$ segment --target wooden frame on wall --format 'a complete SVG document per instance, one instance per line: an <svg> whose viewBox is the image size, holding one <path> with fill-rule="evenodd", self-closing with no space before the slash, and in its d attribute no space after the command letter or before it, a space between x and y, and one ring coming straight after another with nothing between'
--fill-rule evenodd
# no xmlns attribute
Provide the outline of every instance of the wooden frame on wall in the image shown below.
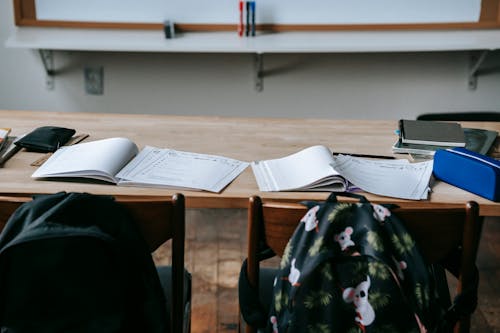
<svg viewBox="0 0 500 333"><path fill-rule="evenodd" d="M481 0L481 9L479 22L433 23L389 24L260 24L256 26L256 30L275 31L321 31L344 30L413 30L456 29L489 29L500 28L500 0ZM120 29L157 30L164 28L161 23L140 23L118 22L92 22L70 21L42 20L37 20L35 0L13 0L14 6L15 24L18 26L51 27L79 28ZM236 29L234 24L198 24L180 23L176 25L176 29L180 31L233 31Z"/></svg>

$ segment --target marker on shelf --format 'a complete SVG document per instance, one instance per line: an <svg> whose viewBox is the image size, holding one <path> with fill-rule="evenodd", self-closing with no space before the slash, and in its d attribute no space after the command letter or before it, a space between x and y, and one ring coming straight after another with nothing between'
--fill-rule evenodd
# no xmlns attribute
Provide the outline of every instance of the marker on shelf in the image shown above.
<svg viewBox="0 0 500 333"><path fill-rule="evenodd" d="M241 38L243 36L244 24L243 12L244 10L244 2L243 0L239 0L239 19L238 30L238 34Z"/></svg>
<svg viewBox="0 0 500 333"><path fill-rule="evenodd" d="M254 0L252 0L251 2L250 0L251 16L251 36L255 36L255 5L256 5Z"/></svg>
<svg viewBox="0 0 500 333"><path fill-rule="evenodd" d="M245 4L246 2L245 10L246 8L246 23L245 36L247 36L247 38L250 34L250 1L246 1Z"/></svg>
<svg viewBox="0 0 500 333"><path fill-rule="evenodd" d="M164 22L164 29L165 37L166 39L170 39L175 37L175 30L174 23L171 21L168 20Z"/></svg>

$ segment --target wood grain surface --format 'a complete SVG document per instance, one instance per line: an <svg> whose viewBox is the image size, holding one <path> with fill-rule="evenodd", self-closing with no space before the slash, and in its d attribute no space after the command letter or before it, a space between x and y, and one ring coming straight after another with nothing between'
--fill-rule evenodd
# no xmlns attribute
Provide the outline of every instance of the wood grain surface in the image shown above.
<svg viewBox="0 0 500 333"><path fill-rule="evenodd" d="M246 161L279 158L316 144L326 145L334 151L363 154L392 155L391 147L398 137L393 133L397 126L397 120L356 120L257 118L210 117L87 113L0 110L0 117L4 126L12 127L12 135L21 135L41 126L49 125L73 128L78 132L91 135L84 142L112 137L126 137L137 143L140 149L146 145L164 148L219 155ZM175 190L140 187L124 187L87 181L59 181L33 180L30 176L37 169L31 165L41 154L21 150L0 169L0 193L20 194L49 193L60 191L88 192L98 194L141 196L153 196L172 195ZM258 195L267 200L283 200L294 202L310 199L319 200L326 198L327 192L259 192L250 166L225 189L219 194L197 191L182 191L186 198L186 206L194 208L245 208L250 195ZM466 201L473 200L479 203L481 216L500 216L500 205L445 183L437 181L432 187L432 192L428 200L416 201L382 197L366 193L367 198L374 202L390 202L405 206L433 206L448 207L460 205ZM463 123L466 127L487 128L500 131L500 123ZM407 158L407 155L395 155L399 158ZM493 149L498 152L498 145Z"/></svg>

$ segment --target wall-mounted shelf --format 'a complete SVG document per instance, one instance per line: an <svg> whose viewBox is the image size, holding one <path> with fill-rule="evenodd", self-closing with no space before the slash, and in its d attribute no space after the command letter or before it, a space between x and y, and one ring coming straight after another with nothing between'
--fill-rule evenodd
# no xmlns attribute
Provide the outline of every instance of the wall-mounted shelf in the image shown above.
<svg viewBox="0 0 500 333"><path fill-rule="evenodd" d="M313 31L262 33L255 37L238 37L236 31L232 32L217 31L180 33L174 39L165 39L162 30L135 30L89 29L22 27L16 29L6 42L6 47L45 50L99 51L122 52L163 52L180 53L184 52L215 53L242 53L255 54L256 87L262 87L262 81L263 53L353 53L402 52L427 52L470 51L474 54L480 52L481 57L471 57L471 70L468 78L469 82L481 73L480 66L487 52L500 49L500 30L430 30L414 31L410 30L396 31L389 30L381 31ZM473 85L468 85L473 89Z"/></svg>
<svg viewBox="0 0 500 333"><path fill-rule="evenodd" d="M488 30L386 31L315 31L263 33L255 37L238 37L236 31L232 32L200 32L178 33L174 39L165 39L162 31L146 30L77 29L67 28L38 28L24 27L16 29L6 42L6 47L60 50L140 52L191 52L236 53L327 53L380 52L416 52L482 50L494 50L500 48L500 29Z"/></svg>

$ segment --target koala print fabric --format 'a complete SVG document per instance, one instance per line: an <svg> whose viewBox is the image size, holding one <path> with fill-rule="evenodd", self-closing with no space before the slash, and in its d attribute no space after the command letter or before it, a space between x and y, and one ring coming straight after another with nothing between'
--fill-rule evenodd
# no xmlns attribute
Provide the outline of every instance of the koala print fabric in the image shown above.
<svg viewBox="0 0 500 333"><path fill-rule="evenodd" d="M337 201L336 195L332 194L324 203L312 202L306 203L310 209L301 221L286 248L280 264L280 270L274 282L273 299L267 327L267 332L344 332L348 333L363 332L425 332L437 321L437 309L433 308L433 295L427 268L410 235L405 229L403 223L386 207L369 203L364 197L359 196L360 203L342 203Z"/></svg>

